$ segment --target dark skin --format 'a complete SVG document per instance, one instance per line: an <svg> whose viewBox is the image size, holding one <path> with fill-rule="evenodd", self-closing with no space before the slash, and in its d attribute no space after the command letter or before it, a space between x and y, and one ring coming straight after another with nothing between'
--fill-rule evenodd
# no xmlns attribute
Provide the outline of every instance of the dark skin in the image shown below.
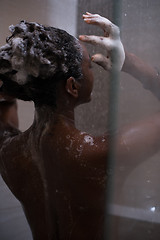
<svg viewBox="0 0 160 240"><path fill-rule="evenodd" d="M109 148L109 143L111 136L107 134L99 137L95 137L80 131L75 127L74 115L74 110L76 106L90 101L93 84L93 77L91 69L91 61L85 48L83 50L83 59L82 63L83 77L80 81L76 81L72 76L65 81L61 81L57 87L57 109L45 105L35 109L35 114L34 121L31 127L23 133L17 130L18 122L16 102L9 99L5 102L0 102L0 109L1 113L0 118L0 172L5 182L16 197L22 204L32 232L34 240L50 240L54 239L87 240L102 239L103 231L105 200L105 193L107 181L107 163ZM126 166L127 174L135 167L146 158L151 156L159 150L160 134L160 115L159 113L151 118L127 127L119 132L116 137L116 160L121 162L121 164ZM122 70L134 76L142 83L147 80L147 84L151 85L151 90L156 96L155 87L155 76L159 83L160 81L154 69L150 68L133 54L126 53L126 59ZM104 59L100 56L95 60L107 70L108 58ZM87 14L87 22L99 25L95 20L90 19L90 14ZM99 23L105 33L107 39L109 35L104 27L103 21ZM116 38L117 34L113 30L112 39ZM101 37L99 42L104 42L105 39ZM99 40L93 38L94 42ZM83 38L83 41L90 41ZM106 25L110 24L107 20Z"/></svg>
<svg viewBox="0 0 160 240"><path fill-rule="evenodd" d="M1 102L1 143L0 168L2 176L4 180L10 189L22 204L27 218L32 231L33 238L37 240L46 239L101 239L103 231L104 210L105 202L105 189L107 177L106 173L109 137L106 135L98 137L94 137L82 132L75 128L74 119L74 108L78 105L89 101L92 88L93 77L90 67L90 59L85 49L82 63L84 76L80 83L75 81L71 76L66 82L62 82L58 87L57 109L53 111L52 107L46 106L35 109L35 117L32 125L26 132L20 133L16 128L18 124L14 121L17 117L16 106L14 102L3 108ZM117 160L130 167L128 170L130 171L145 158L151 156L159 150L160 134L160 113L149 119L128 127L119 133L116 138L117 146ZM130 62L125 62L124 69L129 72L128 63L131 67L134 58L130 57ZM139 78L146 73L142 70L139 70ZM4 134L7 131L11 136ZM154 75L151 74L154 80Z"/></svg>

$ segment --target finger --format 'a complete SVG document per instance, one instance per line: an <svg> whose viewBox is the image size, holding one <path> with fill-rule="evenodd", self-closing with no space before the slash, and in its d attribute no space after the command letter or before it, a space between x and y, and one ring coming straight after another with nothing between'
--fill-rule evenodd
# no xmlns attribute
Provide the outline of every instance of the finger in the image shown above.
<svg viewBox="0 0 160 240"><path fill-rule="evenodd" d="M107 57L103 56L105 55L100 54L96 54L92 56L91 60L102 67L106 70L108 71L111 70L112 66L111 64L111 60L109 56Z"/></svg>
<svg viewBox="0 0 160 240"><path fill-rule="evenodd" d="M88 12L85 13L88 15L92 15L92 13Z"/></svg>
<svg viewBox="0 0 160 240"><path fill-rule="evenodd" d="M83 18L85 22L86 21L89 23L99 25L104 29L106 27L110 27L113 23L109 20L108 19L103 17L98 14L93 14L87 13L89 14L83 14Z"/></svg>
<svg viewBox="0 0 160 240"><path fill-rule="evenodd" d="M87 13L82 15L84 19L85 17L88 18L95 18L101 15L97 14L94 14L87 12L85 12Z"/></svg>
<svg viewBox="0 0 160 240"><path fill-rule="evenodd" d="M88 14L83 14L83 18L86 23L90 24L97 25L101 28L102 28L104 32L104 36L108 37L109 35L114 38L118 36L119 36L119 28L115 25L108 19L101 16L97 14L93 14L87 13Z"/></svg>
<svg viewBox="0 0 160 240"><path fill-rule="evenodd" d="M100 15L96 14L83 14L83 17L84 21L90 24L98 25L104 29L104 24L102 24L103 20L102 22L102 17ZM108 23L109 25L109 22Z"/></svg>
<svg viewBox="0 0 160 240"><path fill-rule="evenodd" d="M80 34L79 39L82 41L96 45L99 45L107 50L112 50L112 49L114 45L114 41L112 41L112 39L107 38L99 36L91 35L81 35Z"/></svg>

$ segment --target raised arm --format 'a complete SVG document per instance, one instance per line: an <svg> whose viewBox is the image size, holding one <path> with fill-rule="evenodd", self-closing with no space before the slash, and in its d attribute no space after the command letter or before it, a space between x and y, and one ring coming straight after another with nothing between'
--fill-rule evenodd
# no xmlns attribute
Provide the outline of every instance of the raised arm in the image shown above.
<svg viewBox="0 0 160 240"><path fill-rule="evenodd" d="M132 53L130 53L126 51L125 54L125 61L121 71L123 71L131 75L141 82L144 88L148 89L149 90L160 100L160 76L157 70L148 64L143 61Z"/></svg>
<svg viewBox="0 0 160 240"><path fill-rule="evenodd" d="M16 128L18 128L18 121L17 104L16 99L15 99L12 97L8 96L2 92L0 94L0 122L4 124L8 124ZM0 79L0 87L2 87L3 83Z"/></svg>
<svg viewBox="0 0 160 240"><path fill-rule="evenodd" d="M3 141L8 137L15 135L16 135L19 133L18 126L18 117L17 108L17 104L16 100L8 96L4 95L1 92L0 99L0 147L3 145Z"/></svg>
<svg viewBox="0 0 160 240"><path fill-rule="evenodd" d="M118 158L124 161L127 161L131 159L134 160L134 164L138 163L140 160L143 161L147 158L152 156L160 150L160 113L158 113L142 121L136 122L136 123L126 127L120 131L117 135L116 139L117 155Z"/></svg>
<svg viewBox="0 0 160 240"><path fill-rule="evenodd" d="M11 101L5 100L1 100L0 98L0 121L4 124L8 124L13 127L18 128L18 119L17 108L17 104L16 100L9 100Z"/></svg>
<svg viewBox="0 0 160 240"><path fill-rule="evenodd" d="M97 14L92 14L87 12L87 13L83 15L83 18L86 23L96 25L101 28L104 32L104 36L99 36L91 35L93 36L84 35L80 35L79 38L80 40L88 43L95 44L99 45L103 49L106 54L107 55L99 54L99 53L92 56L92 61L98 64L108 71L112 70L112 69L120 71L122 68L125 58L125 54L124 50L123 45L120 38L120 32L119 28L106 18L103 17Z"/></svg>
<svg viewBox="0 0 160 240"><path fill-rule="evenodd" d="M102 47L107 54L105 55L100 54L96 54L92 57L92 61L102 66L105 70L109 71L112 69L121 70L131 75L141 82L145 89L149 90L160 100L160 76L156 69L151 66L143 61L132 53L124 51L123 45L120 38L120 32L119 28L107 19L97 14L92 14L87 12L87 13L83 15L83 18L86 23L96 25L101 28L104 32L104 36L95 36L81 35L79 39L83 41L92 44L96 44Z"/></svg>
<svg viewBox="0 0 160 240"><path fill-rule="evenodd" d="M112 23L107 19L97 14L86 13L83 17L86 23L96 25L104 30L104 36L91 36L81 35L80 38L82 41L93 44L97 44L101 46L107 54L105 55L97 54L92 57L92 60L102 66L105 70L109 71L112 69L122 70L130 74L138 79L147 88L148 88L157 96L160 89L160 83L156 82L159 77L154 69L141 61L141 60L132 54L125 52L122 44L120 38L120 33L119 28ZM160 150L160 112L150 118L140 122L131 125L121 130L115 137L116 141L115 150L116 154L116 158L121 161L122 165L127 163L131 170L138 164L154 154ZM112 59L112 51L116 52L117 59Z"/></svg>

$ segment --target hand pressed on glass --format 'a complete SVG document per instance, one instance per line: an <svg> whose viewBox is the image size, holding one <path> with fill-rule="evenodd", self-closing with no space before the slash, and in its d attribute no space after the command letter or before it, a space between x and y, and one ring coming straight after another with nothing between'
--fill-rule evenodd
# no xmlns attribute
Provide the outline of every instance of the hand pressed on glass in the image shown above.
<svg viewBox="0 0 160 240"><path fill-rule="evenodd" d="M121 70L125 59L125 54L124 50L123 45L120 38L120 32L119 27L115 25L110 21L108 19L101 16L97 14L92 14L87 12L87 13L83 15L83 18L86 23L99 26L104 32L104 36L86 35L80 35L79 38L82 41L87 42L92 44L96 44L102 47L105 53L107 51L106 55L101 54L99 53L92 56L92 61L100 65L106 70L111 70L111 69L119 71Z"/></svg>

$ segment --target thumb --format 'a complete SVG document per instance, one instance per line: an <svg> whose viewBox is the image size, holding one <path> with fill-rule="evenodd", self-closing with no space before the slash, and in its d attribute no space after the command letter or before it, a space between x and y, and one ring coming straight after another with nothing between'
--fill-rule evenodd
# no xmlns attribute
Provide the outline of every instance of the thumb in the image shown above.
<svg viewBox="0 0 160 240"><path fill-rule="evenodd" d="M111 67L111 62L110 57L105 57L104 55L100 54L97 54L93 55L91 59L92 61L93 62L94 62L101 66L106 70L109 71L107 70L111 70L112 66Z"/></svg>

